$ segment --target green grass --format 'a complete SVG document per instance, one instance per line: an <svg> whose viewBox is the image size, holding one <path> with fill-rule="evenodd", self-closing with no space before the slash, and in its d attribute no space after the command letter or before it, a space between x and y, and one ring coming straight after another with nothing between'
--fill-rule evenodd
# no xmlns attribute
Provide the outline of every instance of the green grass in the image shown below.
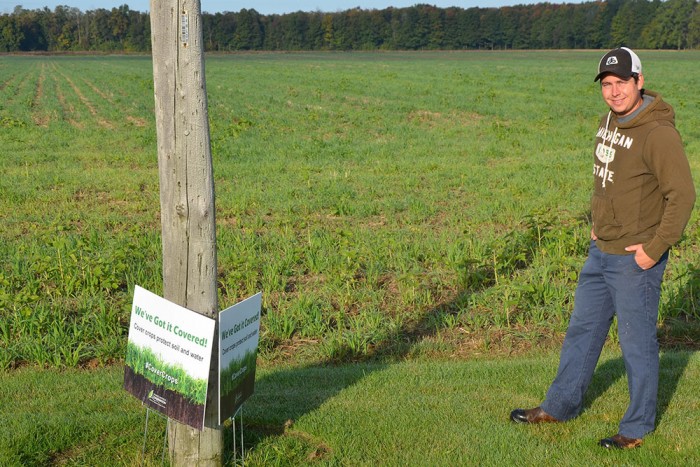
<svg viewBox="0 0 700 467"><path fill-rule="evenodd" d="M300 367L280 366L259 369L255 394L243 407L243 429L247 465L656 465L694 465L700 462L700 443L695 435L700 408L700 360L695 352L663 352L657 430L645 438L644 447L630 452L609 452L595 445L599 439L615 433L627 403L626 377L619 352L606 351L596 372L581 416L564 424L540 426L515 425L507 419L510 409L538 405L556 370L557 358L552 354L514 359L480 359L469 361L433 361ZM95 370L36 370L25 368L1 375L0 465L137 465L142 452L145 409L121 389L122 371L118 366ZM163 418L150 414L145 465L160 465L164 428ZM232 434L230 426L225 431L228 465L232 465Z"/></svg>
<svg viewBox="0 0 700 467"><path fill-rule="evenodd" d="M576 278L586 254L592 137L604 105L592 78L600 51L528 52L328 53L211 55L206 62L217 209L219 309L263 291L259 358L263 367L257 394L249 404L253 462L294 465L311 455L328 464L370 464L386 451L400 463L513 460L513 446L529 445L528 462L571 464L565 454L573 451L583 464L621 464L628 458L589 449L597 438L611 433L625 406L625 385L617 376L579 421L549 429L514 427L504 421L512 405L537 403L553 374L554 358L571 309ZM1 437L0 464L84 464L96 459L123 465L138 461L143 412L119 387L134 285L159 293L162 287L158 176L151 61L149 57L0 56L0 64L0 306L0 362L3 410L14 435ZM697 375L697 359L682 351L696 349L700 336L700 225L696 208L682 241L672 251L662 294L659 332L668 360L690 360L684 375L662 389L672 396L656 433L632 459L634 464L673 463L697 450L690 423L697 418L697 389L686 375ZM700 180L700 97L687 90L700 88L700 53L643 51L646 84L672 103L696 180ZM534 349L551 352L549 357L470 362L473 358L527 355ZM469 402L461 394L485 397L482 412L458 409ZM305 399L288 404L264 399L296 392ZM149 463L160 463L155 440L149 443ZM86 389L91 396L74 401L67 392ZM602 368L620 374L620 362ZM284 419L296 419L283 436ZM457 375L444 381L434 371ZM361 361L355 366L322 366ZM304 379L318 382L316 393ZM527 386L510 386L524 377Z"/></svg>
<svg viewBox="0 0 700 467"><path fill-rule="evenodd" d="M599 52L520 52L240 54L208 57L206 65L217 202L220 309L262 290L261 356L271 359L302 355L313 361L343 361L415 353L459 354L467 337L489 351L493 346L509 348L516 341L544 345L565 328L578 271L586 252L591 140L597 119L605 108L591 77ZM122 360L131 298L135 283L157 293L161 290L159 200L150 57L39 57L5 56L0 57L0 208L4 212L0 241L0 368L11 368L28 363L50 366L100 365ZM647 85L667 96L677 111L677 119L697 179L700 145L700 101L685 91L700 81L698 53L648 52L644 53ZM662 321L699 318L698 219L694 212L686 237L673 252L662 298ZM674 336L674 342L697 340L697 332Z"/></svg>

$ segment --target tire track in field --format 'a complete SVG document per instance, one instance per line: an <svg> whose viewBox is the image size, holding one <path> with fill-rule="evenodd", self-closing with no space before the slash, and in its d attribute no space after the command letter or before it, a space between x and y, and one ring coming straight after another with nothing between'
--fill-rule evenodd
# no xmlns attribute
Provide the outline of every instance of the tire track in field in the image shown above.
<svg viewBox="0 0 700 467"><path fill-rule="evenodd" d="M88 86L91 90L97 94L110 104L113 106L117 106L115 102L112 95L109 95L92 82L86 79L87 78L82 78L83 83ZM129 122L138 127L143 127L147 125L147 123L144 119L127 114L126 119Z"/></svg>
<svg viewBox="0 0 700 467"><path fill-rule="evenodd" d="M115 127L114 123L100 116L97 110L92 102L85 96L77 85L66 75L58 70L58 74L67 82L79 99L83 105L87 108L89 112L96 120L99 125L107 129L114 129Z"/></svg>
<svg viewBox="0 0 700 467"><path fill-rule="evenodd" d="M6 80L0 84L0 96L4 101L4 105L6 106L12 102L12 97L10 96L16 95L16 92L12 92L12 87L14 87L14 83L17 79L17 75L14 74ZM5 90L8 89L8 96L5 96Z"/></svg>
<svg viewBox="0 0 700 467"><path fill-rule="evenodd" d="M42 63L35 91L31 105L33 112L32 117L35 124L42 127L47 127L50 122L50 117L46 112L34 111L40 107L40 103L44 96L44 91L46 75L45 76L46 64Z"/></svg>
<svg viewBox="0 0 700 467"><path fill-rule="evenodd" d="M0 92L4 91L7 87L14 86L14 82L18 79L19 73L15 70L4 82L0 83ZM17 93L12 93L15 94Z"/></svg>
<svg viewBox="0 0 700 467"><path fill-rule="evenodd" d="M74 119L75 111L74 107L69 103L67 102L61 86L59 86L58 80L54 80L55 94L63 113L63 117L67 120L70 125L78 129L84 129L84 125L80 122ZM56 63L51 63L52 71L58 73Z"/></svg>
<svg viewBox="0 0 700 467"><path fill-rule="evenodd" d="M16 75L12 75L12 76L2 83L0 83L0 92L4 91L7 86L16 78Z"/></svg>
<svg viewBox="0 0 700 467"><path fill-rule="evenodd" d="M26 71L22 74L14 74L5 81L0 87L0 91L8 90L8 96L4 96L5 98L5 103L9 104L13 103L20 94L23 85L27 82L30 71Z"/></svg>
<svg viewBox="0 0 700 467"><path fill-rule="evenodd" d="M112 105L116 105L112 97L108 95L93 83L85 78L82 78L83 83L85 84L97 94Z"/></svg>

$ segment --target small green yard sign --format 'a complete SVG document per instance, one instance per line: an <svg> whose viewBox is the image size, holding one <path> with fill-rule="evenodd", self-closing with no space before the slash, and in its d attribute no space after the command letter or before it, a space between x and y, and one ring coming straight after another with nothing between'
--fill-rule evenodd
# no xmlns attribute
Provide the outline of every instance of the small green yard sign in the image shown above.
<svg viewBox="0 0 700 467"><path fill-rule="evenodd" d="M219 409L219 423L223 423L227 419L234 415L246 399L253 394L254 387L257 352L259 336L262 295L259 293L222 311L219 316L219 394L220 398Z"/></svg>

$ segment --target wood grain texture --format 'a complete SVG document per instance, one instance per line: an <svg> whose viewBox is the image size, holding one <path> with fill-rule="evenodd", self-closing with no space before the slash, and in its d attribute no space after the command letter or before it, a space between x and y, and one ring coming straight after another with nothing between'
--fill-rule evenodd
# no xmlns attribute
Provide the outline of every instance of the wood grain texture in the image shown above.
<svg viewBox="0 0 700 467"><path fill-rule="evenodd" d="M163 261L163 294L166 299L206 316L216 319L218 309L216 283L217 264L216 251L215 203L201 24L201 6L199 1L172 0L164 1L151 0L151 18L154 88L160 188ZM218 348L214 339L204 431L199 431L173 421L169 421L169 448L172 465L221 465L223 446L222 430L217 425Z"/></svg>

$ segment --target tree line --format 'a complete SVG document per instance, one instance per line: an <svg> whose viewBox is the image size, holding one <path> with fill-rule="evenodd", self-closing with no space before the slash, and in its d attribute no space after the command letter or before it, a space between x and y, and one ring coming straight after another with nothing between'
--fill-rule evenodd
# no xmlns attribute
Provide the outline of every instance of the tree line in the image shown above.
<svg viewBox="0 0 700 467"><path fill-rule="evenodd" d="M692 49L700 47L700 3L696 0L608 0L569 4L544 3L493 8L440 8L426 4L418 4L411 7L364 10L359 8L333 13L315 12L263 15L252 9L243 9L238 12L202 13L202 25L205 51L286 50L300 51L311 50L351 50L496 49L552 49L609 48L624 45L634 48L665 49ZM68 6L30 10L17 6L12 13L0 15L0 52L77 51L150 52L150 14L131 10L126 4L117 8L82 11Z"/></svg>

